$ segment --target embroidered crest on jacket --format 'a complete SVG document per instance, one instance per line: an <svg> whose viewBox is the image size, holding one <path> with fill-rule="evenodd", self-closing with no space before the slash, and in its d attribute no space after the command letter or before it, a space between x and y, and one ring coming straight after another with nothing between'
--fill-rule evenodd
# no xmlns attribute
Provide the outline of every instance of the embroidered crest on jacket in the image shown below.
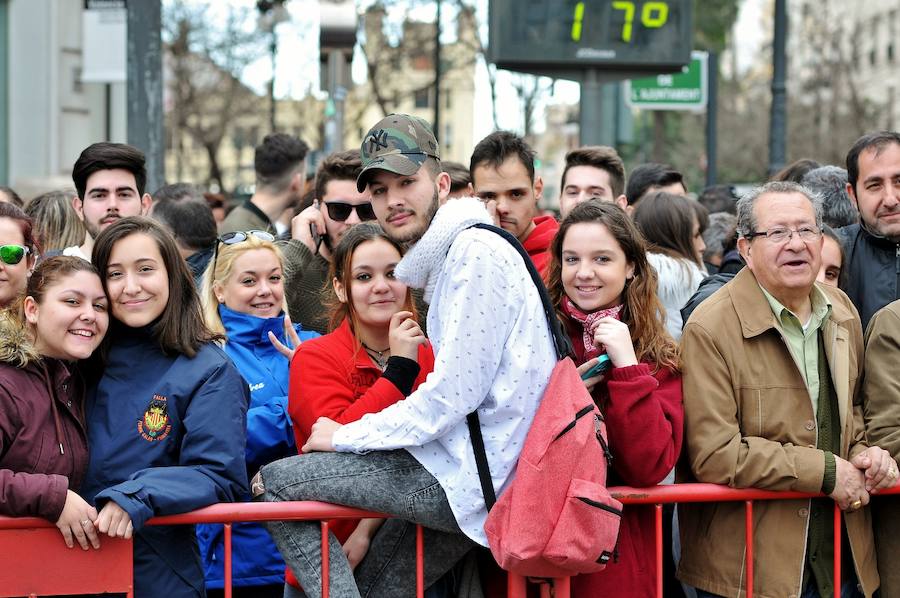
<svg viewBox="0 0 900 598"><path fill-rule="evenodd" d="M138 431L143 438L149 442L160 441L166 438L170 432L172 427L168 415L167 397L155 394L149 403L142 417L137 424Z"/></svg>

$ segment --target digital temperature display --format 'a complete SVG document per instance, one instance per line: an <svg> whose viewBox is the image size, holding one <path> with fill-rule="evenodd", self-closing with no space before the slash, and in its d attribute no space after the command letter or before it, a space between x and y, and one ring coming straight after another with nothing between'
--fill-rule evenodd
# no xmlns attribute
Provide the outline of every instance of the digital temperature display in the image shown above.
<svg viewBox="0 0 900 598"><path fill-rule="evenodd" d="M588 67L597 67L606 70L634 72L658 72L677 69L690 61L692 30L690 0L646 1L618 0L490 0L490 57L499 67L515 70L578 70Z"/></svg>

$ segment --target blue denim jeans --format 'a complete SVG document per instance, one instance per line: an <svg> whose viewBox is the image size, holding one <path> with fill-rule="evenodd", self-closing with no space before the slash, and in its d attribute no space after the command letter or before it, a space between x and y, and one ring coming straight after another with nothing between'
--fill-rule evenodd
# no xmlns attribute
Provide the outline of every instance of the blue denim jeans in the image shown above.
<svg viewBox="0 0 900 598"><path fill-rule="evenodd" d="M377 532L363 561L352 571L337 539L332 534L329 544L330 573L329 577L331 598L407 598L415 592L415 524L423 524L425 553L424 570L426 588L434 583L477 544L461 533L441 485L406 450L376 451L363 455L340 453L315 453L285 458L261 468L260 473L265 489L261 499L268 502L281 501L316 500L384 513L396 517L386 521ZM273 521L266 524L280 552L309 596L321 596L321 528L317 521Z"/></svg>

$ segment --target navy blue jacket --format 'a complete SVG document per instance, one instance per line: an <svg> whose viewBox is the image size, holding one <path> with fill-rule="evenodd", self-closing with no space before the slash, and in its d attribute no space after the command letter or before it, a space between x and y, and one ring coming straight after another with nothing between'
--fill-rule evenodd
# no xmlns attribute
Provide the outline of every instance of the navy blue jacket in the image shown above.
<svg viewBox="0 0 900 598"><path fill-rule="evenodd" d="M231 361L220 348L211 343L202 346L194 358L163 354L147 328L132 329L119 325L110 333L114 335L107 365L98 383L89 391L86 413L90 459L81 495L99 509L110 499L128 512L134 527L135 598L192 598L205 595L203 575L193 526L143 526L151 516L181 513L220 502L238 501L249 491L244 458L248 389Z"/></svg>
<svg viewBox="0 0 900 598"><path fill-rule="evenodd" d="M234 311L220 304L219 312L228 340L224 347L226 353L233 361L250 388L250 405L247 415L247 434L246 459L248 478L252 478L261 466L284 457L296 455L294 436L287 408L289 371L289 362L269 341L267 334L271 330L285 345L284 314L271 318L261 318ZM285 564L269 534L259 523L239 523L232 526L232 543L233 551L232 570L234 587L284 583ZM224 584L224 528L218 524L202 524L197 526L197 531L207 588L222 588ZM300 325L293 325L301 341L319 336L318 332L304 331Z"/></svg>
<svg viewBox="0 0 900 598"><path fill-rule="evenodd" d="M864 331L873 315L884 306L900 298L900 244L871 233L861 224L853 224L836 230L842 243L845 255L845 261L842 268L843 283L841 287L849 297L858 311Z"/></svg>

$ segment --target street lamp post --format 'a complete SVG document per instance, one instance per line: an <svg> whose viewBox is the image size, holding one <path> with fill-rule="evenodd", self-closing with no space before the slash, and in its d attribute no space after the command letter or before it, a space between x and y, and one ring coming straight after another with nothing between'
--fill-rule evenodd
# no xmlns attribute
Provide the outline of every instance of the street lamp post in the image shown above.
<svg viewBox="0 0 900 598"><path fill-rule="evenodd" d="M772 95L769 146L769 176L773 175L786 164L786 138L787 122L786 105L787 101L786 78L787 63L786 54L786 42L788 22L786 7L786 0L775 0L773 52L773 76L771 85Z"/></svg>
<svg viewBox="0 0 900 598"><path fill-rule="evenodd" d="M269 96L270 106L269 119L271 133L276 131L276 108L275 91L277 47L277 38L276 25L289 20L289 15L284 5L287 0L257 0L257 8L259 12L258 25L259 29L269 34L269 49L271 60L272 75L269 84Z"/></svg>
<svg viewBox="0 0 900 598"><path fill-rule="evenodd" d="M358 25L358 16L354 0L329 0L320 2L320 63L323 75L322 87L329 93L325 112L326 120L324 124L324 151L329 153L343 149L344 102L352 82L349 69L355 44Z"/></svg>

